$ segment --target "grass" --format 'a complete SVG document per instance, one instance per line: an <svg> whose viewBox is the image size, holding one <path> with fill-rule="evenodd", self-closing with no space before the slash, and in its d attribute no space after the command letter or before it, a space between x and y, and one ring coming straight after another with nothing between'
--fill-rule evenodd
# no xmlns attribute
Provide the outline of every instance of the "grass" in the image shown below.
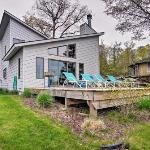
<svg viewBox="0 0 150 150"><path fill-rule="evenodd" d="M131 150L150 150L150 124L139 124L141 125L137 125L134 130L130 133L129 138L129 140L128 140L131 146Z"/></svg>
<svg viewBox="0 0 150 150"><path fill-rule="evenodd" d="M88 150L92 149L89 144L84 144L79 137L75 135L68 129L47 118L39 116L39 115L28 109L23 106L20 102L17 96L0 95L0 150L34 150L32 149L40 150Z"/></svg>
<svg viewBox="0 0 150 150"><path fill-rule="evenodd" d="M142 110L146 110L150 111L150 98L144 98L146 99L142 99L137 103L137 107Z"/></svg>
<svg viewBox="0 0 150 150"><path fill-rule="evenodd" d="M136 122L136 118L133 113L132 115L131 113L127 115L121 114L120 112L116 111L110 111L107 115L109 118L117 121L120 123L132 123Z"/></svg>
<svg viewBox="0 0 150 150"><path fill-rule="evenodd" d="M35 150L33 149L40 150L96 150L100 147L100 143L105 142L98 138L91 135L87 135L86 139L86 143L82 140L76 135L71 132L69 128L65 127L51 119L45 116L42 116L26 107L21 103L21 99L17 96L7 95L0 95L0 150ZM150 123L144 123L138 122L132 114L127 116L123 115L116 111L109 112L107 117L115 120L119 123L134 124L134 128L128 132L128 141L131 146L131 150L150 150ZM107 140L106 144L110 144L112 142ZM85 140L84 137L81 138ZM105 131L104 134L105 137Z"/></svg>
<svg viewBox="0 0 150 150"><path fill-rule="evenodd" d="M109 118L117 121L120 123L126 124L130 124L134 125L133 129L126 132L129 132L127 136L128 136L127 144L128 142L130 145L130 149L133 150L150 150L150 123L146 123L138 122L138 121L134 115L129 113L128 115L124 115L117 111L110 111L107 115Z"/></svg>

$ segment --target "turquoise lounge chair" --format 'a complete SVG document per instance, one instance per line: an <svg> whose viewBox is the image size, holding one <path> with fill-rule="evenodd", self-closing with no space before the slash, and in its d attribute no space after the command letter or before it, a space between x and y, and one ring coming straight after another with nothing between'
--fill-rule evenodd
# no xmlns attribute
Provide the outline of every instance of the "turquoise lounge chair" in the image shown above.
<svg viewBox="0 0 150 150"><path fill-rule="evenodd" d="M137 87L138 85L138 83L132 82L122 81L115 79L117 78L111 75L109 75L108 78L113 85L114 86L119 85L117 86L130 87L135 87L137 83Z"/></svg>
<svg viewBox="0 0 150 150"><path fill-rule="evenodd" d="M70 83L74 85L75 87L76 85L81 88L85 86L82 81L78 81L74 75L72 74L74 73L63 72L64 76L65 74L66 80L64 82L63 86L66 85L68 85Z"/></svg>
<svg viewBox="0 0 150 150"><path fill-rule="evenodd" d="M103 86L104 84L105 89L109 84L110 83L99 74L95 75L96 78L98 83L102 84Z"/></svg>
<svg viewBox="0 0 150 150"><path fill-rule="evenodd" d="M108 78L114 87L118 85L119 86L120 86L124 85L125 87L125 82L115 79L117 78L111 75L108 75ZM126 85L127 85L127 84L126 83Z"/></svg>
<svg viewBox="0 0 150 150"><path fill-rule="evenodd" d="M93 87L98 86L98 85L96 81L92 75L90 74L81 74L83 80L86 81L87 81L87 85L92 86Z"/></svg>

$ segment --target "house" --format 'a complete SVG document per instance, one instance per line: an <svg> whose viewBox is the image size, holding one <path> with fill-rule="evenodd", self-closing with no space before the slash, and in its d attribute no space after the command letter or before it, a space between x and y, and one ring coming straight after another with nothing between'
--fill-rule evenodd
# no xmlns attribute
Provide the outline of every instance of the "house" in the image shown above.
<svg viewBox="0 0 150 150"><path fill-rule="evenodd" d="M6 88L10 90L16 89L21 92L25 88L42 88L46 87L51 86L61 85L64 80L64 75L63 77L62 72L66 71L71 72L79 79L81 73L88 73L95 74L99 73L99 37L105 33L98 33L91 27L91 23L92 15L87 15L88 23L81 24L80 29L80 35L76 35L72 36L53 39L49 39L44 35L32 28L27 25L22 21L8 12L4 11L0 27L0 75L0 85L2 88ZM45 73L49 73L53 74L53 77L45 78Z"/></svg>
<svg viewBox="0 0 150 150"><path fill-rule="evenodd" d="M142 80L150 82L150 57L148 58L146 58L137 62L136 63L129 66L129 75L133 77L142 79Z"/></svg>

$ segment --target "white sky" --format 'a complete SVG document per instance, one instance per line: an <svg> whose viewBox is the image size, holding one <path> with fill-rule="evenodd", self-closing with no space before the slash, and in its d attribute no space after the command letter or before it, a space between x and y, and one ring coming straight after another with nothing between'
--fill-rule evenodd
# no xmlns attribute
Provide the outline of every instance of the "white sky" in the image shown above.
<svg viewBox="0 0 150 150"><path fill-rule="evenodd" d="M94 29L98 32L105 32L105 34L104 36L100 38L100 40L104 40L104 43L110 45L116 41L123 42L130 41L131 39L131 35L129 34L122 35L122 34L116 31L115 30L115 26L117 22L112 18L104 14L105 5L100 1L102 0L79 0L81 4L87 5L92 12L93 12L93 16L92 25ZM21 18L28 10L30 10L35 1L36 0L0 0L0 17L1 19L4 10L6 10L8 11L17 17ZM140 46L148 44L150 40L150 38L143 41L137 42L136 41L136 46Z"/></svg>

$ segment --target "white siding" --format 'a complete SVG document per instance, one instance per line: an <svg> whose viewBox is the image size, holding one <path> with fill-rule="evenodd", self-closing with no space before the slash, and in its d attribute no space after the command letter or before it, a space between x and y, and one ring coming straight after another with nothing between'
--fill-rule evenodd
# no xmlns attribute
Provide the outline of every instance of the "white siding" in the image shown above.
<svg viewBox="0 0 150 150"><path fill-rule="evenodd" d="M14 64L9 65L9 62L7 61L4 62L2 59L4 57L5 53L5 45L6 47L6 52L8 52L8 51L13 44L13 38L24 40L27 42L28 41L30 41L43 40L44 38L38 34L25 27L14 20L12 19L10 19L10 21L7 27L4 35L2 40L0 42L0 79L2 79L2 84L0 81L0 86L2 86L4 88L8 88L13 87L8 85L12 83L12 75L11 77L12 68L14 69L16 69L10 65L12 65ZM3 79L2 72L3 74L3 69L4 69L7 68L7 79ZM13 70L15 71L17 70Z"/></svg>
<svg viewBox="0 0 150 150"><path fill-rule="evenodd" d="M2 40L1 41L1 59L4 57L5 53L5 45L6 47L6 52L10 49L11 45L10 44L10 22L7 27L4 35ZM5 61L1 60L2 61L1 68L2 68L1 71L2 73L4 69L7 68L7 78L9 75L8 68L9 62L7 61L3 62ZM8 84L7 79L3 79L2 74L1 72L2 83L2 87L7 88Z"/></svg>
<svg viewBox="0 0 150 150"><path fill-rule="evenodd" d="M23 72L24 78L24 88L43 88L44 86L44 80L42 79L36 79L36 57L43 57L44 59L44 71L47 72L48 72L48 59L63 60L65 61L76 62L76 74L78 78L79 76L79 63L84 63L85 70L85 74L86 73L96 74L99 73L99 48L98 50L99 44L98 37L93 37L89 38L82 39L70 40L61 42L39 45L25 47L23 50L24 52L23 58L24 74ZM69 44L76 44L77 55L77 59L62 57L48 55L48 48L50 48L64 45L68 45ZM47 80L46 83L47 85Z"/></svg>
<svg viewBox="0 0 150 150"><path fill-rule="evenodd" d="M38 34L25 27L14 20L11 19L10 22L11 22L10 25L11 29L10 27L11 31L10 37L11 41L10 40L11 44L12 46L13 44L13 38L22 39L20 40L25 40L26 42L29 41L43 40L45 39Z"/></svg>
<svg viewBox="0 0 150 150"><path fill-rule="evenodd" d="M20 79L18 79L17 80L17 89L20 91L22 91L23 87L23 50L20 50L14 57L10 59L9 64L9 72L10 74L8 78L8 88L9 90L13 90L13 84L14 76L17 76L17 79L18 77L18 60L20 57L20 69L21 73L20 75Z"/></svg>

